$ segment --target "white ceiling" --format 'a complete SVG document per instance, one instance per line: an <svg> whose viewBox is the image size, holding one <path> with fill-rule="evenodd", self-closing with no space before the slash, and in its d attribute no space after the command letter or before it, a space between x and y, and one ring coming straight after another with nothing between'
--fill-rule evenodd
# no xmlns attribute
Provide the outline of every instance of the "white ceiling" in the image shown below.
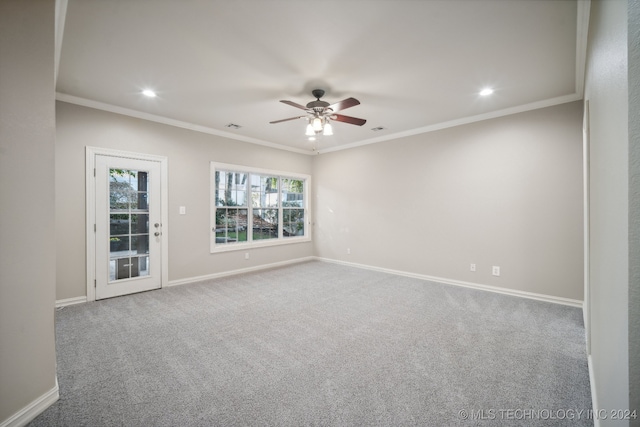
<svg viewBox="0 0 640 427"><path fill-rule="evenodd" d="M307 153L328 151L360 145L581 98L586 30L584 16L588 3L572 0L325 0L318 2L295 0L68 0L61 48L57 84L58 99L253 142ZM311 89L325 89L325 100L331 103L355 96L362 104L340 112L368 120L363 127L334 122L334 135L311 143L304 137L305 120L295 120L277 124L268 122L300 115L302 111L278 101L287 99L303 105L312 100ZM145 87L157 90L158 98L146 98L140 94ZM487 85L496 89L490 97L480 97L478 92ZM241 126L237 131L226 127L230 122Z"/></svg>

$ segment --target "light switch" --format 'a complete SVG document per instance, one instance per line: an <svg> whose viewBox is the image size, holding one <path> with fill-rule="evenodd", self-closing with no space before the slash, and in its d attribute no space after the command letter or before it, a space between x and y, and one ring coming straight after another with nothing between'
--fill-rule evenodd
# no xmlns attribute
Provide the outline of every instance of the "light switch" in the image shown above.
<svg viewBox="0 0 640 427"><path fill-rule="evenodd" d="M185 215L186 213L186 207L184 206L180 206L179 209L179 214L181 215Z"/></svg>

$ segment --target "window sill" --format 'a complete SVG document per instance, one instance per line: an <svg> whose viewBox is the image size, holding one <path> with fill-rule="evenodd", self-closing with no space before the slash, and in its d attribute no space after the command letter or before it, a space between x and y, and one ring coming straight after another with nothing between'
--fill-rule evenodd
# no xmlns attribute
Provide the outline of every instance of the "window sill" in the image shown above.
<svg viewBox="0 0 640 427"><path fill-rule="evenodd" d="M311 237L307 236L300 237L289 237L285 239L267 240L255 241L251 242L229 243L223 245L217 244L210 249L210 253L217 253L234 251L269 247L308 242L311 242Z"/></svg>

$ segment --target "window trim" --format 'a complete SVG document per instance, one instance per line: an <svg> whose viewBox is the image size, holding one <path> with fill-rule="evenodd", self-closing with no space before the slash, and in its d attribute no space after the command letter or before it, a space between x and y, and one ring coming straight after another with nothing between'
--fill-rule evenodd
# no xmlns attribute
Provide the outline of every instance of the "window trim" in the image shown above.
<svg viewBox="0 0 640 427"><path fill-rule="evenodd" d="M234 164L223 163L211 161L210 166L210 253L216 253L282 245L308 242L312 241L311 230L311 212L310 208L311 176L306 174L251 167ZM304 199L303 207L305 216L305 234L301 236L281 237L283 210L281 192L283 187L279 186L278 208L279 228L279 235L276 239L258 240L220 244L216 244L216 200L215 173L219 170L230 171L252 175L267 175L276 176L280 179L299 179L304 181L303 193ZM247 207L249 222L252 218L252 212L254 208L251 204L250 177L247 181Z"/></svg>

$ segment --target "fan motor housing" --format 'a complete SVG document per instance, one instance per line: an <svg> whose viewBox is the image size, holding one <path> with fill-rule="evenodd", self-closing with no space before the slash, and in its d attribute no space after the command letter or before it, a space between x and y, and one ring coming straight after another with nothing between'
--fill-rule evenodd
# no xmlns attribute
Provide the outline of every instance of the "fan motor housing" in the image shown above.
<svg viewBox="0 0 640 427"><path fill-rule="evenodd" d="M320 112L320 113L327 109L327 108L330 104L326 102L322 101L314 101L307 104L307 109L312 110L316 112Z"/></svg>
<svg viewBox="0 0 640 427"><path fill-rule="evenodd" d="M321 89L313 89L312 94L317 100L307 103L306 107L313 110L317 112L321 112L330 105L328 102L319 100L324 95L325 91Z"/></svg>

